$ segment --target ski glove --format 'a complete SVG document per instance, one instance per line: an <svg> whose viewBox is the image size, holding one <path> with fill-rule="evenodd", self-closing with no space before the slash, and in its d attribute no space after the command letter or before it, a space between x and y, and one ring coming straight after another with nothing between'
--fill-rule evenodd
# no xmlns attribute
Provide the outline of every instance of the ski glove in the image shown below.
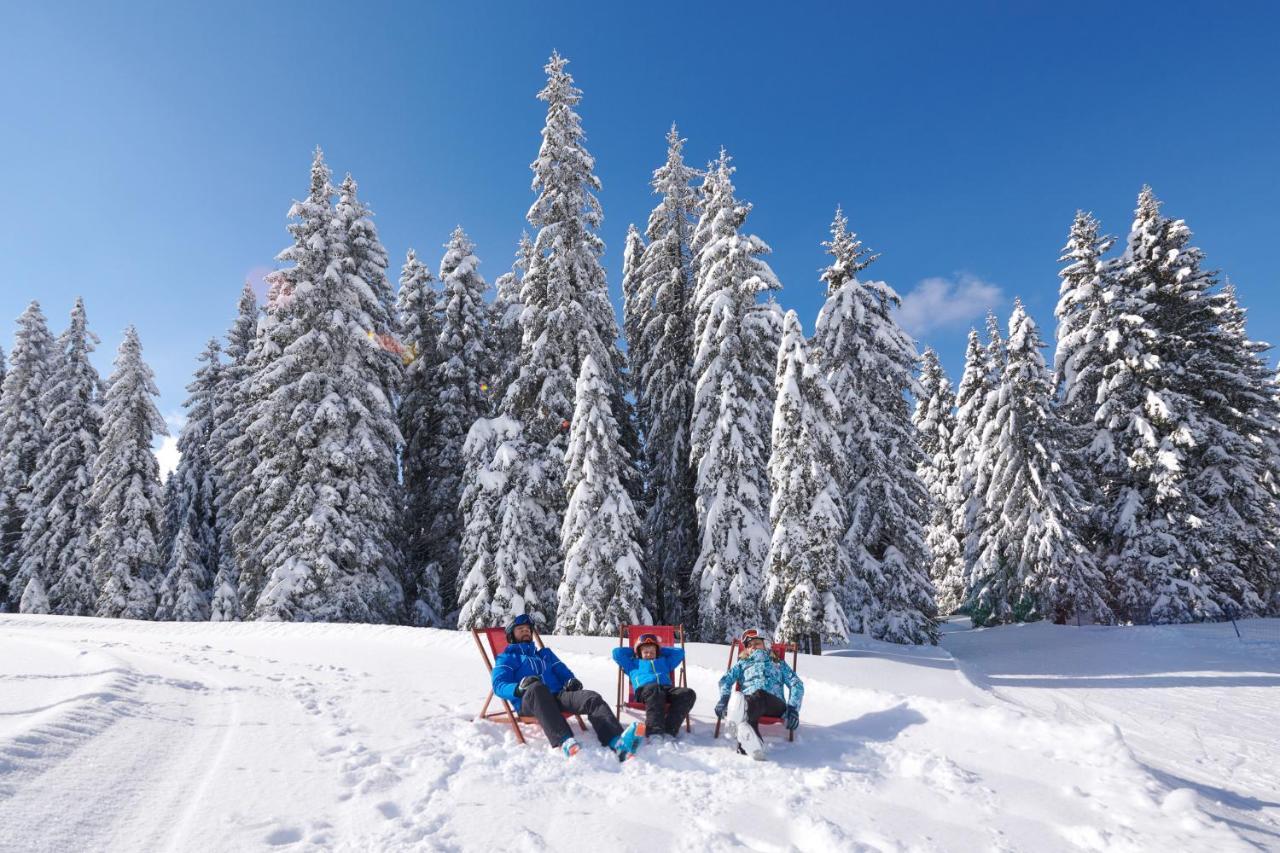
<svg viewBox="0 0 1280 853"><path fill-rule="evenodd" d="M563 688L563 691L578 691L583 689L583 686L580 680L574 677L566 681Z"/></svg>
<svg viewBox="0 0 1280 853"><path fill-rule="evenodd" d="M799 723L799 712L797 707L793 705L788 705L784 714L783 719L785 726L788 730L793 730L797 728Z"/></svg>
<svg viewBox="0 0 1280 853"><path fill-rule="evenodd" d="M515 691L516 696L522 696L528 689L542 681L540 677L535 675L530 675L522 679L519 683Z"/></svg>
<svg viewBox="0 0 1280 853"><path fill-rule="evenodd" d="M723 696L714 708L714 713L718 719L722 719L726 716L729 699L729 696Z"/></svg>

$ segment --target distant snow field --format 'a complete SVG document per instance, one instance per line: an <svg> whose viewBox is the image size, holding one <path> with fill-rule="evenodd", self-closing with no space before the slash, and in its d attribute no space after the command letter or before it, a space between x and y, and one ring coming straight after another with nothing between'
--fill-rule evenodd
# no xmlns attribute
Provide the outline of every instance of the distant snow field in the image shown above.
<svg viewBox="0 0 1280 853"><path fill-rule="evenodd" d="M913 648L863 641L798 663L807 690L797 740L790 744L766 729L770 762L752 763L711 738L716 681L725 664L725 646L691 645L690 685L699 692L693 735L675 744L645 745L636 760L621 765L587 736L585 752L567 761L530 728L523 748L504 725L472 721L488 690L484 669L469 633L396 627L318 624L182 624L4 614L0 619L0 849L17 851L144 850L618 850L637 851L1084 850L1233 851L1280 847L1280 619L1241 622L1242 640L1226 624L1149 628L1061 627L1039 624L974 631L950 622L940 648ZM606 638L548 637L549 643L589 687L613 702L616 675Z"/></svg>

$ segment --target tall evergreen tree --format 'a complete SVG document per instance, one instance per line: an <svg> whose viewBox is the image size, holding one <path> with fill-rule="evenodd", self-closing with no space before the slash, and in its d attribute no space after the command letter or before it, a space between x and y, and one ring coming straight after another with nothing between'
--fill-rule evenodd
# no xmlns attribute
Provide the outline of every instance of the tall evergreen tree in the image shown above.
<svg viewBox="0 0 1280 853"><path fill-rule="evenodd" d="M227 360L222 366L213 400L208 454L217 486L214 513L217 532L217 568L211 584L210 621L238 621L242 615L239 590L240 567L233 541L234 520L233 499L249 481L255 455L250 438L244 431L243 417L250 397L253 374L252 357L259 314L256 298L250 283L246 280L238 302L236 318L228 332L224 350Z"/></svg>
<svg viewBox="0 0 1280 853"><path fill-rule="evenodd" d="M187 418L178 441L180 462L167 481L166 498L176 505L168 510L176 519L173 544L158 591L157 620L210 621L212 583L219 569L219 528L217 514L219 492L215 469L210 455L215 411L222 380L221 347L217 339L211 339L199 359L201 363L187 389L190 395L186 402Z"/></svg>
<svg viewBox="0 0 1280 853"><path fill-rule="evenodd" d="M769 470L771 489L770 521L774 529L765 568L764 600L777 623L778 637L791 641L809 641L811 650L816 647L811 638L833 642L847 642L848 624L840 601L850 566L843 540L848 527L842 484L847 481L843 443L835 427L842 421L840 407L819 365L812 363L800 322L793 310L786 313L776 369L776 393Z"/></svg>
<svg viewBox="0 0 1280 853"><path fill-rule="evenodd" d="M40 405L45 414L44 430L46 442L31 477L31 496L18 550L20 558L11 597L20 594L19 610L30 613L52 612L69 615L90 615L94 612L96 596L91 569L89 539L95 526L89 500L98 448L101 419L98 403L101 380L88 358L99 339L88 329L83 300L78 298L71 313L70 326L58 337L53 371L41 396Z"/></svg>
<svg viewBox="0 0 1280 853"><path fill-rule="evenodd" d="M970 596L975 579L973 575L983 539L989 529L999 521L985 499L991 485L995 460L998 454L995 434L991 427L994 420L1007 355L1004 340L994 313L989 311L986 318L987 342L980 350L975 361L976 383L966 388L958 420L971 430L965 441L962 492L965 496L963 532L965 557L970 584L966 594Z"/></svg>
<svg viewBox="0 0 1280 853"><path fill-rule="evenodd" d="M260 388L252 405L250 430L261 458L256 471L259 521L268 535L260 543L264 582L252 608L256 619L389 622L401 618L404 602L398 577L402 564L394 527L398 500L396 448L401 440L393 406L402 361L386 345L393 332L391 289L385 277L386 256L353 180L345 180L336 210L330 208L329 171L317 151L309 199L292 207L294 245L280 254L294 265L275 275L280 352L257 377Z"/></svg>
<svg viewBox="0 0 1280 853"><path fill-rule="evenodd" d="M474 245L459 226L452 234L438 272L442 285L442 320L436 348L441 357L432 383L437 393L435 405L440 415L428 439L429 487L424 510L429 521L424 542L425 563L417 580L419 602L438 601L440 616L457 607L456 581L459 573L459 548L463 527L459 508L464 460L462 447L473 423L487 413L488 400L481 386L493 370L486 345L489 307L484 300L488 285L478 272L479 259L474 255Z"/></svg>
<svg viewBox="0 0 1280 853"><path fill-rule="evenodd" d="M991 421L992 475L983 501L992 511L993 524L982 532L968 607L976 625L1048 617L1060 623L1081 615L1092 621L1111 621L1111 612L1103 599L1104 579L1091 553L1077 534L1076 516L1085 510L1075 483L1060 461L1059 450L1063 428L1051 406L1053 383L1040 350L1046 347L1035 324L1018 299L1010 319L1007 356Z"/></svg>
<svg viewBox="0 0 1280 853"><path fill-rule="evenodd" d="M98 592L96 615L115 618L152 619L156 610L156 586L160 580L164 513L158 462L151 448L155 436L167 436L167 428L152 398L160 396L151 368L142 360L141 345L135 328L129 325L115 359L115 370L109 378L102 411L102 435L89 505L98 524L91 538L93 582Z"/></svg>
<svg viewBox="0 0 1280 853"><path fill-rule="evenodd" d="M643 602L641 529L639 519L621 482L626 462L611 409L612 387L591 355L584 357L575 395L575 410L565 458L567 506L560 539L566 565L558 593L557 632L612 635L623 625L650 622L650 615Z"/></svg>
<svg viewBox="0 0 1280 853"><path fill-rule="evenodd" d="M924 350L919 380L920 390L913 418L924 457L918 472L930 498L930 510L926 538L931 560L930 576L937 592L939 613L948 615L961 605L964 594L963 530L956 523L961 514L960 486L953 446L956 434L955 393L936 353L931 347Z"/></svg>
<svg viewBox="0 0 1280 853"><path fill-rule="evenodd" d="M15 586L11 591L9 579L15 577L21 558L19 549L23 523L30 509L32 477L47 440L44 405L42 399L56 366L56 344L49 331L38 302L32 301L18 319L14 347L10 355L10 367L0 384L0 610L7 605L15 609L22 591Z"/></svg>
<svg viewBox="0 0 1280 853"><path fill-rule="evenodd" d="M860 280L856 274L872 260L855 236L847 230L847 218L837 209L830 241L824 244L833 261L820 276L827 285L827 299L819 315L815 337L820 363L845 414L839 430L851 468L848 491L850 526L845 538L853 569L843 598L851 630L889 641L909 643L937 642L934 591L928 577L928 554L924 531L928 510L928 493L915 471L922 457L904 394L915 389L916 350L913 343L895 322L891 313L901 300L886 282Z"/></svg>
<svg viewBox="0 0 1280 853"><path fill-rule="evenodd" d="M523 308L520 296L521 281L532 260L533 244L526 233L522 233L521 238L511 270L498 277L494 282L495 294L488 326L490 338L487 348L492 358L491 374L487 379L485 390L490 402L490 412L495 413L499 410L518 369L521 344L521 327L520 318Z"/></svg>
<svg viewBox="0 0 1280 853"><path fill-rule="evenodd" d="M699 172L683 163L683 143L674 125L667 136L667 161L653 173L652 188L661 199L650 215L646 231L648 242L638 263L638 322L628 330L629 355L636 380L637 409L646 447L643 467L649 482L646 521L647 566L654 585L652 604L656 618L665 623L697 625L699 583L690 578L698 555L698 517L695 502L695 474L690 461L690 430L693 402L692 360L693 356L694 277L691 242L698 202L693 183Z"/></svg>
<svg viewBox="0 0 1280 853"><path fill-rule="evenodd" d="M696 504L702 533L701 550L692 573L700 582L699 635L706 640L727 638L760 620L763 564L769 544L767 463L769 439L764 425L771 394L758 386L758 366L751 362L760 355L763 323L751 324L758 294L781 288L773 272L762 258L770 249L759 237L739 233L751 208L735 199L729 156L722 150L719 161L708 172L703 189L703 207L694 242L699 247L696 266L692 417L690 455L696 474Z"/></svg>

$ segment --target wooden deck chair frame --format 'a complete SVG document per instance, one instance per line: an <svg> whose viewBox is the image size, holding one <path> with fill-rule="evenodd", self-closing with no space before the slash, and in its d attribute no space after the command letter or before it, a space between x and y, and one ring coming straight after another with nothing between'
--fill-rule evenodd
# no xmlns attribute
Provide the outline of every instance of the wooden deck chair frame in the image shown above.
<svg viewBox="0 0 1280 853"><path fill-rule="evenodd" d="M798 673L798 645L793 643L774 643L770 645L774 654L785 663L787 651L791 654L790 665L793 671ZM731 669L739 655L741 645L740 640L735 639L730 647L729 658L726 668L726 672ZM783 718L768 716L762 716L759 721L760 724L777 724L783 722ZM717 719L713 738L718 739L721 727L721 720ZM794 741L795 730L791 729L787 731L787 741ZM735 683L734 691L741 689Z"/></svg>
<svg viewBox="0 0 1280 853"><path fill-rule="evenodd" d="M520 728L520 723L537 725L536 717L525 715L517 715L509 701L495 695L491 687L476 720L483 719L493 722L510 724L518 741L524 745L526 741ZM502 652L494 649L492 632L499 632L503 641L503 649L507 646L505 628L472 628L471 632L490 676L496 661L496 656ZM561 712L566 719L575 718L584 733L588 730L580 714ZM496 698L501 702L504 710L489 712L490 703ZM539 649L545 647L539 633L534 627L533 634L535 643ZM485 643L480 639L483 635L487 641L490 649L485 649Z"/></svg>
<svg viewBox="0 0 1280 853"><path fill-rule="evenodd" d="M676 626L666 625L657 626L651 625L621 625L619 631L619 648L627 647L628 642L633 642L632 637L636 638L645 633L656 633L662 639L662 634L670 634L672 647L678 643L681 650L685 652L685 633L683 625ZM627 708L644 711L645 704L635 699L633 689L630 685L630 680L619 666L618 669L615 714L620 720L624 704ZM687 653L679 667L678 686L687 688ZM692 732L691 716L686 713L685 722L686 732Z"/></svg>

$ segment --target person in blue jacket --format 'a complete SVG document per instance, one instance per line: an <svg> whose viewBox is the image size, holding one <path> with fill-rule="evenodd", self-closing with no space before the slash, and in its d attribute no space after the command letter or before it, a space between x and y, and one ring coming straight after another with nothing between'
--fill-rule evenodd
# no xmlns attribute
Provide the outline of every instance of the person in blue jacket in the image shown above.
<svg viewBox="0 0 1280 853"><path fill-rule="evenodd" d="M553 748L560 747L566 756L576 755L580 747L562 713L586 714L601 744L617 752L620 761L635 753L637 725L624 730L613 711L598 693L584 689L582 683L550 649L537 647L533 641L533 622L528 615L519 615L506 628L508 646L496 659L491 678L494 693L512 704L518 713L535 716Z"/></svg>
<svg viewBox="0 0 1280 853"><path fill-rule="evenodd" d="M657 635L648 632L639 637L634 648L618 647L612 653L614 660L628 677L638 699L646 704L645 736L664 735L677 738L684 720L696 701L696 694L691 688L674 686L673 674L685 658L684 650L676 648L663 648Z"/></svg>
<svg viewBox="0 0 1280 853"><path fill-rule="evenodd" d="M735 684L739 686L745 698L745 726L729 720L729 733L737 735L738 751L759 760L764 758L763 744L760 739L758 723L761 716L774 716L782 718L787 729L792 730L798 727L800 707L804 692L803 682L786 662L777 658L770 649L768 638L763 632L753 629L745 631L741 641L743 650L739 659L719 681L720 698L714 710L717 717L724 720Z"/></svg>

